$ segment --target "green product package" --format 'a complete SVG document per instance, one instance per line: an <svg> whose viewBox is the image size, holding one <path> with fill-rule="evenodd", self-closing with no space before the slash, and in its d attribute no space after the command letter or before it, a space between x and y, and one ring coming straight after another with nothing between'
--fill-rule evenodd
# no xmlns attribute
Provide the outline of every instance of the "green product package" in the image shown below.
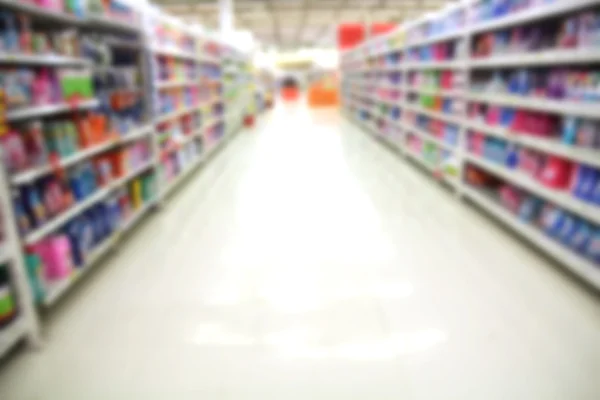
<svg viewBox="0 0 600 400"><path fill-rule="evenodd" d="M8 284L4 284L6 285L0 286L0 321L8 318L14 314L15 308L14 297L13 299L12 293Z"/></svg>
<svg viewBox="0 0 600 400"><path fill-rule="evenodd" d="M27 254L25 257L25 262L31 287L35 302L38 304L44 299L45 295L44 287L42 281L41 277L41 273L42 267L41 260L38 255L34 254Z"/></svg>
<svg viewBox="0 0 600 400"><path fill-rule="evenodd" d="M74 97L91 98L94 96L93 88L92 84L92 80L90 76L72 75L67 76L63 76L61 80L61 87L64 98L68 100Z"/></svg>

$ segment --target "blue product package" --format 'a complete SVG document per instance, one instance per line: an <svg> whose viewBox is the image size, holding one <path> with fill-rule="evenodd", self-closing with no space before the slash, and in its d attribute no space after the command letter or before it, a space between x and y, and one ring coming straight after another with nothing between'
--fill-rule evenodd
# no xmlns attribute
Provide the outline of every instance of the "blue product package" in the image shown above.
<svg viewBox="0 0 600 400"><path fill-rule="evenodd" d="M71 246L71 251L73 259L74 264L78 267L83 266L84 262L84 250L82 247L82 218L76 218L65 227L64 231L68 238Z"/></svg>
<svg viewBox="0 0 600 400"><path fill-rule="evenodd" d="M585 253L589 257L596 263L600 263L600 229L596 227L596 230L592 234L590 239L587 245Z"/></svg>
<svg viewBox="0 0 600 400"><path fill-rule="evenodd" d="M579 121L576 117L564 117L562 121L562 130L561 141L565 144L572 145L576 144Z"/></svg>
<svg viewBox="0 0 600 400"><path fill-rule="evenodd" d="M84 183L81 177L81 172L80 168L76 167L71 173L69 179L69 184L75 200L78 202L83 200L86 196L86 192Z"/></svg>
<svg viewBox="0 0 600 400"><path fill-rule="evenodd" d="M30 220L35 227L42 225L47 219L46 210L42 203L40 193L43 189L43 185L31 185L23 188L23 192L22 197L24 200L24 204L26 212L30 215Z"/></svg>
<svg viewBox="0 0 600 400"><path fill-rule="evenodd" d="M568 245L572 242L572 239L576 231L577 225L577 219L571 215L566 215L564 219L563 223L560 229L557 233L557 237L563 244Z"/></svg>
<svg viewBox="0 0 600 400"><path fill-rule="evenodd" d="M515 110L511 108L508 108L504 107L500 109L500 125L504 127L509 127L512 125L515 115Z"/></svg>
<svg viewBox="0 0 600 400"><path fill-rule="evenodd" d="M518 165L518 159L519 161L518 154L519 154L517 146L513 145L509 145L507 151L505 163L505 165L511 169L516 169Z"/></svg>
<svg viewBox="0 0 600 400"><path fill-rule="evenodd" d="M93 236L93 228L87 216L81 216L81 231L79 239L81 248L84 255L84 259L89 255L90 251L94 248L95 244Z"/></svg>
<svg viewBox="0 0 600 400"><path fill-rule="evenodd" d="M519 212L519 216L522 221L526 222L530 222L536 219L543 204L543 201L533 196L527 196L520 206Z"/></svg>
<svg viewBox="0 0 600 400"><path fill-rule="evenodd" d="M580 198L585 201L592 201L593 197L593 193L596 185L599 179L599 175L597 170L593 168L586 167L587 173L581 183L581 189Z"/></svg>
<svg viewBox="0 0 600 400"><path fill-rule="evenodd" d="M595 186L593 189L591 198L592 202L599 206L600 206L600 180L599 178L596 182Z"/></svg>
<svg viewBox="0 0 600 400"><path fill-rule="evenodd" d="M562 227L565 220L566 215L564 211L553 206L547 206L547 207L542 214L542 226L547 234L551 236L556 237Z"/></svg>
<svg viewBox="0 0 600 400"><path fill-rule="evenodd" d="M584 197L584 183L587 181L587 177L590 172L590 168L583 165L577 165L572 185L572 192L574 196L580 199Z"/></svg>
<svg viewBox="0 0 600 400"><path fill-rule="evenodd" d="M590 225L584 221L580 220L576 222L574 233L571 239L570 246L577 251L581 253L585 252L585 250L590 239L592 232Z"/></svg>

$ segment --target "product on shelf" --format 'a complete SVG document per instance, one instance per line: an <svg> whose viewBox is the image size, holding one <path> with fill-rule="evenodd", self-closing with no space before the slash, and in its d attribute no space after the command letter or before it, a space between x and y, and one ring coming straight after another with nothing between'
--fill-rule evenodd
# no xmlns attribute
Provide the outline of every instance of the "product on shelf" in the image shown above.
<svg viewBox="0 0 600 400"><path fill-rule="evenodd" d="M13 289L12 290L9 272L8 265L4 264L0 266L0 334L2 328L8 325L15 318L17 310L16 309L16 302Z"/></svg>
<svg viewBox="0 0 600 400"><path fill-rule="evenodd" d="M553 204L511 184L505 182L474 166L468 166L466 173L467 183L490 196L525 223L534 225L542 232L551 237L561 244L569 248L576 253L600 265L600 227L585 220Z"/></svg>
<svg viewBox="0 0 600 400"><path fill-rule="evenodd" d="M600 289L600 276L597 271L600 228L600 112L595 108L600 100L597 48L600 44L600 6L592 1L571 2L556 0L476 0L460 3L399 26L392 36L403 39L391 45L389 38L373 38L346 52L341 57L343 108L368 131L387 139L394 125L400 126L404 139L396 142L399 149L436 177L443 175L464 176L464 180L452 180L450 186L501 220L596 287ZM547 239L546 235L555 239L556 245Z"/></svg>

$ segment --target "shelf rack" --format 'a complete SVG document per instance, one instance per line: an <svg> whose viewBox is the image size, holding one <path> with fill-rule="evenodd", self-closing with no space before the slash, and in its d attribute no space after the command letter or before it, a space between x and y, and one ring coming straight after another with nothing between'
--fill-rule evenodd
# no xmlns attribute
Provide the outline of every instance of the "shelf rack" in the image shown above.
<svg viewBox="0 0 600 400"><path fill-rule="evenodd" d="M598 0L582 0L545 2L496 19L476 23L474 17L481 0L466 0L400 26L387 34L370 39L342 54L341 61L342 81L341 86L343 114L370 134L380 139L436 178L446 183L458 198L465 198L517 233L594 288L600 291L600 264L546 233L532 220L523 220L505 207L494 192L472 184L467 178L467 171L474 167L531 196L564 211L600 232L600 205L577 198L568 190L553 189L512 167L489 160L471 151L469 140L472 133L503 140L510 145L555 156L596 168L600 168L600 148L587 148L566 144L555 138L545 138L516 131L508 127L490 124L472 116L468 109L477 103L547 113L557 117L574 117L600 121L600 106L596 103L562 101L513 95L497 92L481 92L481 88L472 81L477 72L524 68L600 64L600 52L595 48L565 48L526 52L522 51L484 57L472 55L476 40L481 35L530 24L590 9L600 10ZM424 61L421 56L442 44L452 57Z"/></svg>
<svg viewBox="0 0 600 400"><path fill-rule="evenodd" d="M15 0L0 0L0 9L24 14L37 21L76 30L78 35L95 43L99 40L113 55L125 51L133 60L131 65L116 65L82 57L70 57L52 54L0 53L0 65L34 68L67 68L93 74L109 74L119 72L124 68L133 68L138 72L137 87L120 86L110 91L96 92L93 98L83 100L11 110L5 114L4 121L11 126L33 120L53 119L61 116L82 114L89 111L104 112L112 107L111 97L122 92L140 101L142 111L140 120L119 121L118 133L92 145L80 148L72 154L54 159L47 163L11 173L0 167L0 209L4 224L4 239L0 246L0 261L8 267L12 288L16 295L18 315L9 324L0 328L0 358L24 338L33 344L39 344L38 312L40 308L52 307L80 280L115 248L123 243L123 235L130 234L138 223L165 200L167 196L222 147L241 127L245 109L250 101L249 88L240 86L236 96L225 98L223 88L222 54L234 55L238 67L247 65L250 56L236 50L217 36L207 34L197 27L188 27L142 1L128 2L134 11L134 20L126 21L102 15L90 14L82 18L51 11ZM158 176L152 195L122 214L118 224L109 235L84 254L82 263L67 278L43 282L44 296L40 299L34 299L24 259L25 249L58 232L74 219L119 193L131 191L131 182L148 175ZM109 152L146 142L151 150L149 157L129 166L118 176L100 186L86 197L26 232L19 232L12 202L13 193L43 178L56 175ZM159 112L158 96L161 92L180 93L188 89L200 93L196 101L164 113ZM170 180L164 176L163 152L171 152L179 157L186 147L194 143L198 144L197 150ZM168 148L160 147L166 139L160 128L166 124L177 123L191 114L197 115L199 121L187 135L171 135ZM171 79L158 81L158 57L171 62L191 63L191 76L174 75ZM184 47L157 41L156 26L167 23L186 36L191 46Z"/></svg>

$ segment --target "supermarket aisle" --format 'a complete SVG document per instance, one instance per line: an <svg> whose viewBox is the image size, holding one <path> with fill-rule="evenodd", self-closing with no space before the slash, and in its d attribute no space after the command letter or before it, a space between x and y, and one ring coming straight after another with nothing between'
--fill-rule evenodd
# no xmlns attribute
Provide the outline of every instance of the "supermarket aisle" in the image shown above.
<svg viewBox="0 0 600 400"><path fill-rule="evenodd" d="M600 395L597 373L600 363L600 310L594 298L484 218L470 211L410 166L330 112L309 113L305 108L278 109L255 133L242 134L153 219L109 262L89 278L52 318L45 349L23 355L0 371L0 398L9 400L184 399L270 400L293 399L597 399Z"/></svg>

